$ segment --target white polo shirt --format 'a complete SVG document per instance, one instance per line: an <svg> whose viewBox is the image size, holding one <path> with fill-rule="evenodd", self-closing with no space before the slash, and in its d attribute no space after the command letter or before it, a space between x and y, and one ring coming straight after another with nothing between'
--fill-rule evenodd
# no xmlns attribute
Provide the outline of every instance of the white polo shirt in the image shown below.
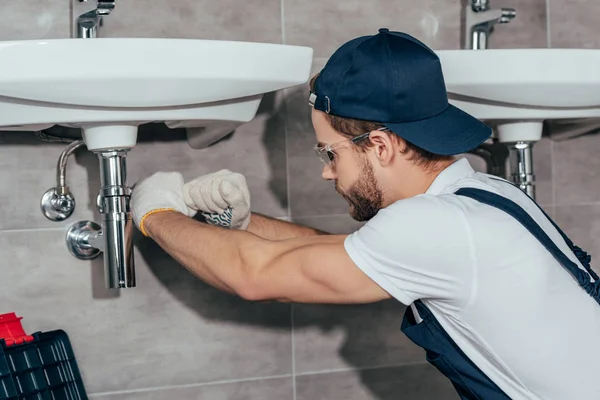
<svg viewBox="0 0 600 400"><path fill-rule="evenodd" d="M555 243L583 270L581 265L557 231L532 201L516 187L473 170L466 159L460 159L439 175L425 194L399 201L385 208L345 241L346 251L359 268L391 295L407 306L420 298L445 330L473 362L512 399L569 400L600 400L600 305L581 288L577 282L521 224L505 212L463 196L452 194L460 187L472 187L494 192L519 204L542 228Z"/></svg>

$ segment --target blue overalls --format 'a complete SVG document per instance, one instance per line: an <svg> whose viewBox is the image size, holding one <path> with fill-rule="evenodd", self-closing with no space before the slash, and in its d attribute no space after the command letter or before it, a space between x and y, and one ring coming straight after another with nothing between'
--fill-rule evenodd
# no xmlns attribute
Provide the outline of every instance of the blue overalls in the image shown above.
<svg viewBox="0 0 600 400"><path fill-rule="evenodd" d="M462 400L497 400L511 399L471 361L445 331L422 301L417 299L414 305L423 322L417 323L411 307L406 310L402 324L402 330L410 340L426 350L426 359L451 381ZM581 287L600 304L600 281L597 274L591 269L590 264L591 257L584 251L575 245L545 213L544 214L552 223L589 274L585 273L560 250L529 214L513 201L491 192L473 188L460 188L455 194L468 197L497 208L511 215L533 234L565 269L576 279ZM590 275L595 281L591 282Z"/></svg>

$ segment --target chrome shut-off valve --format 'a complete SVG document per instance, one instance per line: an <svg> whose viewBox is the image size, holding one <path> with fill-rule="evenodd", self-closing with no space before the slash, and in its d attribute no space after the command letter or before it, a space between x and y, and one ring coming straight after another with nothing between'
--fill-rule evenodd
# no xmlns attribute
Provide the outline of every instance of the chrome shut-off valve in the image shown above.
<svg viewBox="0 0 600 400"><path fill-rule="evenodd" d="M61 154L57 164L57 182L56 186L47 190L43 195L40 204L41 210L44 216L50 220L55 221L62 221L70 217L75 209L76 204L75 199L66 182L66 171L69 156L75 152L79 148L85 145L82 140L78 140L69 144Z"/></svg>

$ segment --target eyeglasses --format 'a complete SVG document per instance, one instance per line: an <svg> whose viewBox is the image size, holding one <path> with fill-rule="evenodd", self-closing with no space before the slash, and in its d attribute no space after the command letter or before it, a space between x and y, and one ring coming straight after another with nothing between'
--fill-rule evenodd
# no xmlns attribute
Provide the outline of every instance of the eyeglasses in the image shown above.
<svg viewBox="0 0 600 400"><path fill-rule="evenodd" d="M343 147L349 142L352 144L355 144L365 139L369 138L371 131L370 131L349 139L324 146L315 145L314 150L321 161L328 167L332 167L334 162L337 155L335 149ZM376 130L378 131L388 131L388 128L383 127Z"/></svg>

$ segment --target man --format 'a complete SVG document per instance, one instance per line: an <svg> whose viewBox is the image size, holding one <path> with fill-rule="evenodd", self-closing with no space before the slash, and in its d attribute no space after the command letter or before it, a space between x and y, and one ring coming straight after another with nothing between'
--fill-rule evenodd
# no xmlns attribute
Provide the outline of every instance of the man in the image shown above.
<svg viewBox="0 0 600 400"><path fill-rule="evenodd" d="M369 303L393 297L408 306L401 329L410 339L427 350L427 359L449 378L463 399L600 399L597 362L600 358L600 285L585 253L573 245L526 194L504 180L474 172L467 160L453 158L483 143L492 134L489 127L449 104L440 63L435 53L410 35L381 29L377 35L356 38L340 47L317 76L311 80L312 121L319 145L314 149L324 163L323 178L334 181L336 190L348 201L351 216L367 223L352 235L329 235L320 231L250 213L249 195L243 176L224 170L184 184L179 173L158 173L138 184L132 195L133 216L138 227L199 278L220 289L249 300L269 300L312 303ZM190 217L200 210L210 224L200 223Z"/></svg>

